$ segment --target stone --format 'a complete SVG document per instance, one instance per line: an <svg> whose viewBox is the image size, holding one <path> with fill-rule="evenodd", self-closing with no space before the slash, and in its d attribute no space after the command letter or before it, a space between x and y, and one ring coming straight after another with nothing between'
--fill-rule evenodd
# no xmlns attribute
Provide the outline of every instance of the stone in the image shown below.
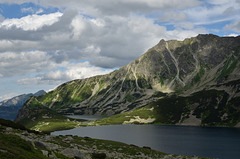
<svg viewBox="0 0 240 159"><path fill-rule="evenodd" d="M81 158L83 157L83 154L77 149L67 148L62 151L61 152L62 154L68 157L73 158L75 157L76 159L76 157Z"/></svg>
<svg viewBox="0 0 240 159"><path fill-rule="evenodd" d="M124 149L120 148L119 147L118 151L122 151Z"/></svg>
<svg viewBox="0 0 240 159"><path fill-rule="evenodd" d="M41 150L43 154L44 155L48 157L48 151L42 150Z"/></svg>
<svg viewBox="0 0 240 159"><path fill-rule="evenodd" d="M10 127L8 127L7 126L6 131L9 131L7 132L14 130Z"/></svg>
<svg viewBox="0 0 240 159"><path fill-rule="evenodd" d="M105 153L92 153L92 159L105 159L107 156Z"/></svg>
<svg viewBox="0 0 240 159"><path fill-rule="evenodd" d="M38 141L34 141L34 145L39 148L42 149L47 149L45 145L42 143Z"/></svg>

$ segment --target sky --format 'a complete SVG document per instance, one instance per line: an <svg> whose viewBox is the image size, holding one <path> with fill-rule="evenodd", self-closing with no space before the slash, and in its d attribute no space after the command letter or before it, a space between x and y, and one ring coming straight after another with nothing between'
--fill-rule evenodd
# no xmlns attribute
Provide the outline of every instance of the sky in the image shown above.
<svg viewBox="0 0 240 159"><path fill-rule="evenodd" d="M174 39L181 40L201 34L215 34L219 36L236 36L240 34L240 0L129 0L0 0L0 101L25 93L33 93L42 89L48 91L65 82L76 79L80 79L102 74L106 74L123 66L139 57L150 48L157 44L161 39L170 40Z"/></svg>

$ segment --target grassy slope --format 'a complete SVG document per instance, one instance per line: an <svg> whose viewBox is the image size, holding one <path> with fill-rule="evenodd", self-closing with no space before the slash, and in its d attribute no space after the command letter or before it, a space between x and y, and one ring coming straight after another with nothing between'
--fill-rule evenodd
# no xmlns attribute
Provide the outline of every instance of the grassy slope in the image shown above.
<svg viewBox="0 0 240 159"><path fill-rule="evenodd" d="M130 112L118 114L110 117L99 120L94 122L94 124L99 125L103 125L122 124L126 121L130 121L132 119L136 119L136 116L138 116L142 119L154 118L155 120L151 123L160 124L174 124L181 123L191 115L192 115L201 120L201 126L229 126L231 127L235 125L240 122L240 112L238 108L239 98L233 98L228 101L229 96L226 92L222 91L212 90L203 90L192 95L188 97L182 97L173 95L163 98L144 107L135 110ZM140 124L137 121L132 124Z"/></svg>
<svg viewBox="0 0 240 159"><path fill-rule="evenodd" d="M39 131L50 131L48 132L60 130L69 129L79 126L79 121L85 121L83 120L77 120L65 117L66 116L61 115L50 109L44 106L40 103L34 98L32 102L28 106L24 108L24 112L28 112L28 115L19 121L18 122L18 123L23 125L27 128Z"/></svg>
<svg viewBox="0 0 240 159"><path fill-rule="evenodd" d="M32 112L36 111L37 112L28 118L23 119L20 123L28 128L39 131L53 131L60 130L69 129L80 126L106 125L127 124L152 124L150 123L159 124L177 124L182 122L186 119L191 115L192 115L201 120L201 126L235 126L240 120L240 112L237 108L239 99L238 98L234 98L228 101L227 100L229 96L226 92L222 91L212 90L203 90L192 95L188 97L182 97L173 95L171 96L164 97L144 107L137 109L133 111L119 114L106 118L88 123L84 123L77 121L73 119L69 119L41 105L41 109L35 107L36 105L35 103L33 108L30 106ZM45 115L49 118L44 118Z"/></svg>
<svg viewBox="0 0 240 159"><path fill-rule="evenodd" d="M0 158L3 159L33 159L31 158L40 159L44 159L48 157L43 156L41 151L39 149L35 149L30 143L22 139L18 136L12 134L8 134L4 133L4 131L6 127L10 127L17 131L25 131L34 132L32 131L27 129L21 125L8 120L0 119Z"/></svg>
<svg viewBox="0 0 240 159"><path fill-rule="evenodd" d="M105 118L92 122L96 125L113 125L122 124L126 121L130 121L132 119L136 119L137 115L140 119L146 119L146 120L150 118L156 118L156 115L152 106L147 106L140 108L133 111L119 114L115 115ZM139 122L135 121L134 124L139 124Z"/></svg>
<svg viewBox="0 0 240 159"><path fill-rule="evenodd" d="M40 150L38 149L34 149L34 147L28 142L15 135L8 134L4 134L0 133L0 154L0 158L3 159L42 159L46 159L49 157L44 156Z"/></svg>
<svg viewBox="0 0 240 159"><path fill-rule="evenodd" d="M69 129L80 126L106 125L127 124L148 124L152 123L157 124L177 124L181 123L186 119L187 119L191 116L193 116L201 121L201 126L234 126L240 122L239 97L232 98L229 101L229 94L224 91L217 90L211 89L213 90L205 90L195 93L190 96L186 97L182 97L174 95L163 97L157 101L150 104L144 107L136 109L134 111L118 114L113 116L89 123L82 123L73 119L68 119L68 118L58 114L52 110L42 105L36 101L32 102L28 107L29 111L34 113L27 118L26 118L19 122L28 128L39 131L53 131L60 130ZM230 87L238 87L239 80L227 83L226 86Z"/></svg>
<svg viewBox="0 0 240 159"><path fill-rule="evenodd" d="M153 123L162 124L173 124L177 123L180 119L181 115L183 111L183 107L178 105L179 104L175 103L175 99L167 98L163 99L161 99L158 101L150 104L146 106L135 110L130 112L118 114L107 118L104 118L100 120L94 122L94 124L99 125L108 125L123 124L127 122L128 124L130 120L133 120L132 124L149 124ZM144 120L146 121L150 118L155 120L151 122L141 122L136 119L140 119L139 118Z"/></svg>
<svg viewBox="0 0 240 159"><path fill-rule="evenodd" d="M92 94L92 90L96 84L102 76L96 76L91 78L80 80L76 80L68 82L65 83L55 89L55 90L45 94L43 96L37 97L37 99L46 105L52 105L51 108L55 110L57 110L61 108L62 107L67 107L70 105L81 102L89 98ZM52 104L52 102L55 98L55 102ZM101 88L101 85L99 89L98 92Z"/></svg>

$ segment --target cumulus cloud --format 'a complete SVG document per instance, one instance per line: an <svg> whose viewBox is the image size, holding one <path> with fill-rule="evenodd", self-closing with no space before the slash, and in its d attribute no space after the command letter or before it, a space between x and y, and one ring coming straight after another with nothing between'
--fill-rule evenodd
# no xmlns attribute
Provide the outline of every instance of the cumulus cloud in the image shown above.
<svg viewBox="0 0 240 159"><path fill-rule="evenodd" d="M38 51L32 51L30 52L23 52L19 53L9 52L1 53L0 56L0 71L1 75L5 77L10 76L23 75L30 72L41 72L41 71L50 69L54 67L54 63L51 62L49 57L46 52Z"/></svg>
<svg viewBox="0 0 240 159"><path fill-rule="evenodd" d="M59 20L59 16L60 18L62 15L62 13L57 12L55 13L44 15L30 15L23 17L19 19L13 18L15 19L7 19L3 21L0 25L0 28L10 29L14 27L20 29L25 30L23 31L34 30L39 30L37 29L44 27L42 26L47 26L51 25Z"/></svg>
<svg viewBox="0 0 240 159"><path fill-rule="evenodd" d="M54 85L62 83L70 80L87 78L92 76L106 74L111 72L113 70L105 70L99 67L97 67L91 66L89 62L84 62L80 63L71 63L65 64L64 70L59 70L51 71L47 73L39 75L33 78L29 78L23 79L18 80L18 83L21 84L27 85L32 84L52 84Z"/></svg>
<svg viewBox="0 0 240 159"><path fill-rule="evenodd" d="M0 43L2 43L1 52L12 50L18 52L23 52L26 50L40 50L48 53L48 54L53 62L60 63L64 61L91 59L90 63L99 67L112 68L123 66L138 57L148 49L158 42L161 38L168 39L172 38L177 39L181 39L185 36L177 34L174 36L164 27L154 23L154 19L150 19L143 16L133 15L125 17L119 16L106 16L102 18L88 18L73 10L67 10L64 14L56 12L48 15L33 15L17 19L6 20L1 24L0 31L2 35ZM32 21L34 22L30 29L27 24ZM37 23L40 18L41 23ZM26 21L24 25L22 21ZM186 34L185 38L189 36ZM191 34L196 35L197 33Z"/></svg>

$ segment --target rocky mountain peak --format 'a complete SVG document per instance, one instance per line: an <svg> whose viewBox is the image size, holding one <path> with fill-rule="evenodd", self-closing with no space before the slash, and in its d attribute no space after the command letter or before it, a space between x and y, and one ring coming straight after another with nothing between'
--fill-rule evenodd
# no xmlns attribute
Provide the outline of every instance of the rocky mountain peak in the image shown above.
<svg viewBox="0 0 240 159"><path fill-rule="evenodd" d="M172 40L168 41L162 40L155 46L151 48L143 55L129 64L107 75L93 77L85 79L70 81L60 86L55 90L37 98L39 103L59 112L65 114L94 114L111 115L132 110L143 106L165 96L169 93L174 93L183 96L187 96L210 87L217 84L223 84L230 81L240 79L240 69L239 65L240 53L240 37L219 37L215 35L209 34L207 35L199 35L196 37L188 38L182 41Z"/></svg>

